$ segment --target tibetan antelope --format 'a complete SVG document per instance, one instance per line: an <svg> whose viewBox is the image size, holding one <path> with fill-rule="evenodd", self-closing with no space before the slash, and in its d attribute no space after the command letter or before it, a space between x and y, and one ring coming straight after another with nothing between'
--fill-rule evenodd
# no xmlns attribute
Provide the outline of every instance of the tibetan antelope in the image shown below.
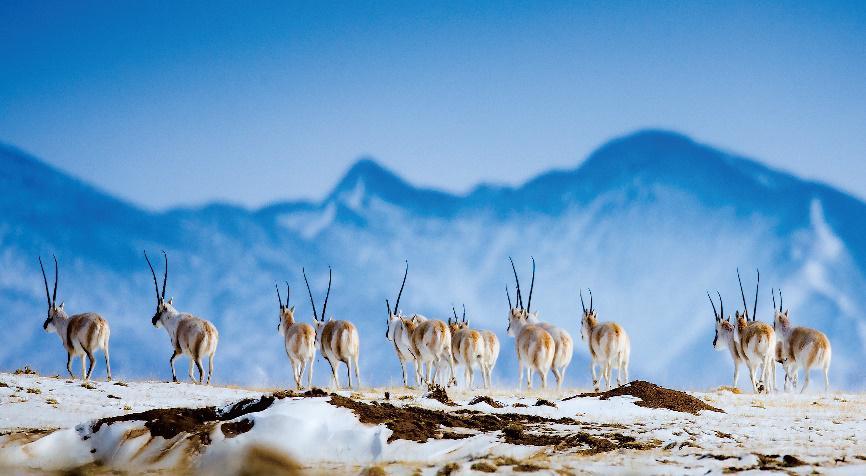
<svg viewBox="0 0 866 476"><path fill-rule="evenodd" d="M756 313L760 279L760 272L757 273L757 279L755 299L751 321L748 311L748 307L743 290L738 269L737 275L744 307L743 313L735 312L736 328L741 356L748 369L753 388L756 393L764 390L769 393L775 389L775 366L776 336L772 326L765 323L756 321ZM760 380L758 380L756 373L760 367L762 371Z"/></svg>
<svg viewBox="0 0 866 476"><path fill-rule="evenodd" d="M554 340L555 344L555 350L553 363L551 369L557 381L557 387L561 388L565 376L565 372L572 359L573 353L573 340L570 334L564 329L552 324L540 321L538 316L538 312L531 312L531 300L533 292L536 266L534 258L531 258L532 262L532 274L531 285L526 307L527 308L523 309L522 295L520 290L519 281L515 266L513 260L509 257L516 283L517 293L517 302L518 306L526 315L528 323L540 326L548 332Z"/></svg>
<svg viewBox="0 0 866 476"><path fill-rule="evenodd" d="M418 366L413 353L411 340L409 331L404 323L405 318L398 308L408 273L408 262L407 260L403 279L393 310L388 299L385 300L388 314L388 319L385 337L394 345L394 349L401 366L403 382L404 387L409 387L408 383L406 367L409 361ZM420 385L418 378L418 373L416 368L416 385ZM418 315L421 321L426 319Z"/></svg>
<svg viewBox="0 0 866 476"><path fill-rule="evenodd" d="M487 388L492 387L492 372L497 362L500 351L500 343L498 337L493 331L487 330L480 330L485 343L486 350L484 358L484 368L486 371L485 379Z"/></svg>
<svg viewBox="0 0 866 476"><path fill-rule="evenodd" d="M532 371L538 372L542 382L542 389L547 387L547 372L552 369L556 344L550 333L540 326L529 322L524 309L513 307L507 285L506 292L508 298L509 308L507 334L515 339L515 344L519 370L518 383L518 389L521 388L524 375L524 367L526 371L527 389L532 389Z"/></svg>
<svg viewBox="0 0 866 476"><path fill-rule="evenodd" d="M316 308L304 268L302 271L307 288L313 312L316 340L322 356L328 361L332 372L332 383L336 388L340 387L337 371L340 362L345 363L347 370L348 388L355 388L360 387L360 381L358 361L359 357L359 337L357 329L351 322L343 320L334 320L327 317L326 310L330 292L332 279L332 272L329 266L329 282L320 317L316 314ZM351 375L353 367L357 386L353 387Z"/></svg>
<svg viewBox="0 0 866 476"><path fill-rule="evenodd" d="M613 367L617 368L617 385L621 386L628 382L628 367L630 355L630 339L624 329L618 324L614 322L607 322L599 323L593 301L592 294L590 289L590 308L586 309L582 295L582 291L579 292L583 311L581 326L581 338L588 346L591 358L591 371L594 389L597 393L600 389L600 380L596 373L596 365L601 365L602 373L606 383L606 389L611 389L611 376Z"/></svg>
<svg viewBox="0 0 866 476"><path fill-rule="evenodd" d="M479 331L469 328L469 323L466 318L466 313L464 304L462 321L457 317L456 309L452 306L454 317L453 321L449 318L448 324L451 332L453 357L457 365L463 365L465 382L469 389L473 388L474 370L475 366L481 370L485 388L489 387L487 363L487 346L483 335Z"/></svg>
<svg viewBox="0 0 866 476"><path fill-rule="evenodd" d="M734 365L733 386L735 389L738 383L740 363L745 361L740 349L739 343L736 338L735 326L731 323L730 316L725 317L723 303L721 295L717 292L720 302L720 312L718 312L708 291L707 294L712 306L716 323L715 334L712 344L714 349L718 351L723 351L726 347L729 351Z"/></svg>
<svg viewBox="0 0 866 476"><path fill-rule="evenodd" d="M416 377L417 381L430 385L435 383L442 367L446 365L450 368L450 376L444 383L449 385L455 382L454 363L452 352L451 330L447 324L441 320L427 319L413 314L412 318L400 317L403 327L407 334L411 343L410 351L416 362Z"/></svg>
<svg viewBox="0 0 866 476"><path fill-rule="evenodd" d="M67 352L67 362L66 367L70 377L74 378L71 368L71 357L81 355L82 378L86 381L90 379L95 363L94 352L103 349L108 380L111 380L109 349L110 330L107 321L98 314L91 312L68 316L64 309L64 302L57 306L56 299L58 280L58 266L56 257L54 257L55 267L55 273L53 297L49 294L48 283L40 256L39 261L43 276L48 304L48 312L42 328L47 332L56 332ZM85 374L85 355L89 362Z"/></svg>
<svg viewBox="0 0 866 476"><path fill-rule="evenodd" d="M795 389L797 384L799 368L804 368L805 380L801 393L808 387L810 380L810 372L812 368L817 367L823 369L825 385L825 392L829 391L829 370L832 354L830 342L825 334L815 329L791 325L788 309L783 311L781 289L779 309L775 311L775 296L773 300L775 315L773 327L776 331L780 342L782 342L783 355L786 371L791 370L790 378L786 379L786 388L789 379Z"/></svg>
<svg viewBox="0 0 866 476"><path fill-rule="evenodd" d="M291 365L297 389L301 389L302 378L305 367L307 368L308 386L312 389L313 367L315 356L315 331L311 325L304 323L296 323L294 316L294 306L289 307L290 293L290 288L287 282L287 296L285 304L283 304L278 287L275 283L279 306L279 322L277 327L278 333L284 337L285 350Z"/></svg>
<svg viewBox="0 0 866 476"><path fill-rule="evenodd" d="M185 355L190 356L189 373L190 380L196 381L193 376L193 363L199 371L198 384L202 383L204 374L202 363L203 357L208 357L208 368L206 384L210 385L214 364L214 357L217 347L219 336L217 329L211 322L188 313L177 311L173 306L173 297L166 301L165 296L168 264L167 255L164 251L165 267L161 294L154 269L145 250L144 255L151 271L155 287L157 301L156 310L152 318L152 324L155 328L164 327L169 335L173 348L173 352L169 360L173 381L178 382L175 371L174 361L178 356Z"/></svg>

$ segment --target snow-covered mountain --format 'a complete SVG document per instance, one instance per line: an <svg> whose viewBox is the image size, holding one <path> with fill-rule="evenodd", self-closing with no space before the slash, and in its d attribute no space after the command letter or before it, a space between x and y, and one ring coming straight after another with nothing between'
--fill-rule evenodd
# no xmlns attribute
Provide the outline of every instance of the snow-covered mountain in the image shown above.
<svg viewBox="0 0 866 476"><path fill-rule="evenodd" d="M503 344L495 381L509 385L516 383L513 343L505 333L505 284L514 287L507 256L514 256L528 293L530 255L539 263L533 305L544 318L566 327L579 340L579 289L591 287L601 318L622 322L633 340L631 377L693 388L730 383L732 372L728 354L712 351L713 316L705 292L720 289L731 312L740 301L735 268L740 267L749 300L754 292L754 268L761 268L762 283L758 319L771 320L770 287L781 287L795 322L823 329L834 343L831 379L836 387L861 387L866 323L859 310L866 306L866 204L828 186L812 183L665 131L643 131L606 143L575 169L546 172L518 187L482 185L463 196L414 187L368 158L357 162L322 202L283 202L253 211L223 204L153 213L107 195L11 147L0 147L0 314L5 330L0 367L9 369L28 363L47 373L62 373L65 354L56 337L41 331L46 305L36 256L56 253L61 263L59 296L71 312L95 310L111 321L113 371L118 376L167 378L170 347L165 331L150 326L154 303L151 278L141 251L166 249L171 260L168 291L179 308L212 319L220 329L216 379L253 384L288 384L290 377L280 337L276 333L277 315L274 282L289 281L299 318L309 321L311 313L300 270L305 266L318 301L327 286L327 265L334 266L334 281L329 307L334 317L353 320L360 327L362 380L376 385L399 382L399 366L385 337L385 298L395 299L406 258L411 266L401 309L444 318L464 302L473 325L496 330ZM588 385L586 349L579 343L566 383ZM320 358L317 381L326 382Z"/></svg>

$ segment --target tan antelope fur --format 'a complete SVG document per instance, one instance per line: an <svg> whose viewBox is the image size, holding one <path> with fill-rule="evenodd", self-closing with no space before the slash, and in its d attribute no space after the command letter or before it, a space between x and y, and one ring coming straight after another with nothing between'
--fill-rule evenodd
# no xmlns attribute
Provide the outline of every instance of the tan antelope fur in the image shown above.
<svg viewBox="0 0 866 476"><path fill-rule="evenodd" d="M486 388L492 388L492 372L497 362L500 351L500 343L497 335L493 331L487 330L480 330L485 343L484 369L486 370L485 381Z"/></svg>
<svg viewBox="0 0 866 476"><path fill-rule="evenodd" d="M749 317L748 308L738 270L737 272L744 308L744 313L735 312L737 339L741 355L749 371L750 379L753 385L753 390L757 393L762 391L771 392L775 389L775 366L776 336L772 326L765 323L756 321L756 314L760 276L758 271L755 299L751 321ZM757 379L757 370L761 368L761 379Z"/></svg>
<svg viewBox="0 0 866 476"><path fill-rule="evenodd" d="M401 366L403 385L408 388L408 382L406 366L410 363L416 366L415 377L416 375L416 385L420 385L419 374L417 370L417 363L413 353L410 333L404 323L404 316L399 309L399 304L406 281L408 273L408 262L407 260L403 280L393 310L388 299L385 299L388 316L386 332L385 337L393 344L396 354ZM419 321L427 320L422 316L416 315Z"/></svg>
<svg viewBox="0 0 866 476"><path fill-rule="evenodd" d="M454 363L452 353L452 346L451 333L447 324L440 320L421 320L414 317L402 320L410 336L412 353L416 360L416 375L418 379L429 385L436 383L442 367L447 365L450 371L450 378L441 382L449 385L455 381Z"/></svg>
<svg viewBox="0 0 866 476"><path fill-rule="evenodd" d="M526 315L528 323L534 324L543 328L553 337L555 344L555 350L553 363L551 369L557 382L557 387L560 389L564 380L565 372L572 359L573 353L573 340L570 334L566 330L554 325L540 320L537 312L531 312L531 300L534 288L536 265L534 258L531 258L532 262L532 272L531 285L526 307L527 308L523 309L522 295L520 290L519 281L515 266L513 260L509 256L516 284L517 292L517 300L518 308L521 308Z"/></svg>
<svg viewBox="0 0 866 476"><path fill-rule="evenodd" d="M728 348L734 365L733 387L737 388L739 375L739 367L745 360L742 355L734 326L731 322L730 316L725 317L723 303L721 295L717 291L720 301L720 312L717 311L709 292L707 294L712 306L716 322L715 331L715 335L712 343L714 350L721 351Z"/></svg>
<svg viewBox="0 0 866 476"><path fill-rule="evenodd" d="M279 322L277 327L278 333L284 337L285 350L291 365L294 379L298 389L302 388L302 379L305 368L307 368L308 386L312 388L313 370L316 344L315 339L316 333L311 325L304 323L296 323L294 316L294 306L289 307L290 293L290 288L287 282L287 298L285 304L282 303L279 288L275 283L279 306Z"/></svg>
<svg viewBox="0 0 866 476"><path fill-rule="evenodd" d="M797 326L792 326L788 310L782 311L782 300L780 291L780 302L778 310L774 308L775 316L773 326L782 345L786 371L790 371L790 378L786 380L786 388L789 380L795 390L796 389L799 369L804 368L805 380L801 393L809 386L811 369L817 367L823 370L825 385L825 392L829 392L829 371L832 355L831 343L825 334L815 329Z"/></svg>
<svg viewBox="0 0 866 476"><path fill-rule="evenodd" d="M456 365L464 366L464 381L468 389L473 389L474 368L477 367L481 370L485 388L489 388L487 364L487 349L485 340L481 332L470 328L464 305L462 321L458 319L456 309L452 308L455 320L448 322L452 338L452 350Z"/></svg>
<svg viewBox="0 0 866 476"><path fill-rule="evenodd" d="M309 284L304 270L302 269L312 308L316 334L316 342L322 355L331 367L332 383L336 388L340 387L337 369L342 361L346 366L348 384L349 388L357 388L361 385L358 366L359 352L359 337L357 329L351 322L343 320L337 320L327 317L326 310L331 287L332 275L330 266L328 288L325 298L320 319L317 314ZM353 367L355 376L355 386L353 387L352 378L352 371Z"/></svg>
<svg viewBox="0 0 866 476"><path fill-rule="evenodd" d="M168 262L167 255L163 250L165 261L165 268L162 292L160 293L155 271L145 251L144 255L152 274L155 287L157 300L157 307L152 319L152 325L157 328L161 326L165 328L171 340L173 352L169 360L173 381L178 382L175 371L174 361L178 356L185 355L190 357L189 373L190 380L196 381L193 376L193 363L197 367L199 374L198 383L202 384L204 375L202 361L203 357L208 357L208 368L206 384L210 384L214 366L214 356L217 348L219 337L217 329L211 322L188 313L177 311L173 306L173 299L165 300Z"/></svg>
<svg viewBox="0 0 866 476"><path fill-rule="evenodd" d="M555 353L555 342L551 335L542 327L529 323L524 309L511 307L510 294L509 295L509 310L507 334L515 339L515 346L518 363L518 389L521 389L525 368L527 389L532 389L532 372L538 373L542 382L542 388L547 388L547 373L551 370ZM508 289L506 285L506 292L508 295Z"/></svg>
<svg viewBox="0 0 866 476"><path fill-rule="evenodd" d="M602 373L607 389L611 389L611 378L612 368L617 368L617 385L621 386L628 382L628 367L630 356L630 339L624 329L618 324L614 322L598 322L597 313L594 307L592 295L590 290L590 309L585 308L581 290L580 295L583 312L581 327L581 339L587 343L590 352L591 362L591 371L595 392L600 391L600 379L596 373L596 366L601 365Z"/></svg>
<svg viewBox="0 0 866 476"><path fill-rule="evenodd" d="M54 256L55 266L55 277L53 297L49 294L48 283L40 256L39 261L43 276L48 304L48 312L42 328L47 332L56 332L67 352L67 362L66 367L70 377L74 378L71 368L71 359L76 356L81 355L82 379L89 380L92 374L95 363L94 353L101 349L103 350L108 381L111 380L109 349L110 328L106 320L96 313L90 312L68 316L64 309L64 302L56 306L56 297L59 273L57 260ZM89 362L85 373L85 356Z"/></svg>

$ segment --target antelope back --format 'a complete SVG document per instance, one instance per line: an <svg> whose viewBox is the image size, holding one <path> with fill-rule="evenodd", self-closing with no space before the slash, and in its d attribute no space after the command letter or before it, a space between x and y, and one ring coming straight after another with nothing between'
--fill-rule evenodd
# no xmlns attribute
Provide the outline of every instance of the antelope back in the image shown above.
<svg viewBox="0 0 866 476"><path fill-rule="evenodd" d="M795 327L792 331L788 343L788 347L790 354L798 364L810 367L823 364L823 360L830 358L830 342L825 334L815 329L803 327Z"/></svg>
<svg viewBox="0 0 866 476"><path fill-rule="evenodd" d="M322 352L325 354L331 355L341 360L348 359L358 354L358 336L356 328L351 322L342 320L330 320L323 326L321 342Z"/></svg>

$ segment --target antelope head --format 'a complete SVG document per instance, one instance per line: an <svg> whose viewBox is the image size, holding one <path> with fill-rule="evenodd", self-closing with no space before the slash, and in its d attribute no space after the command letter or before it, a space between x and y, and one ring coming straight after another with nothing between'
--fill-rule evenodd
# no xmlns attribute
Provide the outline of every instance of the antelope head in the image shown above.
<svg viewBox="0 0 866 476"><path fill-rule="evenodd" d="M49 287L43 265L40 256L39 259L40 267L42 272L46 293L48 308L47 317L43 324L43 329L47 332L57 332L56 319L67 319L68 317L64 309L64 305L63 301L58 307L56 304L56 297L58 281L58 266L56 256L54 257L55 269L55 273L53 295L49 293Z"/></svg>
<svg viewBox="0 0 866 476"><path fill-rule="evenodd" d="M717 312L713 301L708 291L707 294L711 303L713 310L716 324L715 329L715 335L713 341L713 348L720 351L726 349L729 341L733 338L734 328L729 317L725 319L724 312L723 303L721 295L717 292L720 302L720 312Z"/></svg>
<svg viewBox="0 0 866 476"><path fill-rule="evenodd" d="M288 283L286 281L287 291L287 297L284 305L282 301L278 285L275 283L279 306L278 324L277 329L280 334L284 334L290 325L294 324L294 306L289 307L290 293L290 288Z"/></svg>
<svg viewBox="0 0 866 476"><path fill-rule="evenodd" d="M165 325L166 321L173 318L178 314L176 310L173 306L173 297L166 301L164 297L166 289L168 264L167 255L164 250L162 253L164 256L165 264L163 284L161 294L159 287L155 271L145 251L144 255L151 271L156 293L156 309L152 319L152 325L158 329L161 325Z"/></svg>
<svg viewBox="0 0 866 476"><path fill-rule="evenodd" d="M399 310L399 304L406 281L408 273L408 260L405 261L406 265L403 280L393 309L393 311L387 298L385 301L388 314L388 320L386 324L386 332L385 337L389 340L393 341L395 338L396 323L403 317Z"/></svg>
<svg viewBox="0 0 866 476"><path fill-rule="evenodd" d="M515 337L519 333L519 329L528 322L530 314L531 304L531 299L534 287L535 271L536 267L534 257L532 258L532 274L530 291L526 307L524 307L522 297L518 276L513 259L509 257L511 264L516 286L516 306L512 304L507 284L506 287L506 292L509 308L507 332L509 336Z"/></svg>
<svg viewBox="0 0 866 476"><path fill-rule="evenodd" d="M588 289L590 300L590 306L587 310L582 294L582 290L579 292L583 314L582 313L581 326L581 339L588 343L590 336L591 329L598 323L597 313L594 307L591 289Z"/></svg>
<svg viewBox="0 0 866 476"><path fill-rule="evenodd" d="M302 271L310 300L313 313L314 325L316 333L316 345L321 347L321 340L322 332L328 320L326 317L326 310L332 282L332 272L329 265L329 280L327 292L324 301L322 309L321 317L317 314L316 307L313 299L308 280L305 273L305 269L302 268Z"/></svg>
<svg viewBox="0 0 866 476"><path fill-rule="evenodd" d="M781 332L786 331L790 329L791 323L789 317L789 312L786 308L783 312L783 301L782 292L780 288L779 293L780 298L778 308L776 308L775 295L775 290L772 291L773 295L774 320L773 325L774 331Z"/></svg>
<svg viewBox="0 0 866 476"><path fill-rule="evenodd" d="M459 318L453 305L452 307L453 319L449 318L448 321L449 328L452 334L456 333L460 330L468 328L469 324L466 318L466 311L464 303L463 308L462 322Z"/></svg>

